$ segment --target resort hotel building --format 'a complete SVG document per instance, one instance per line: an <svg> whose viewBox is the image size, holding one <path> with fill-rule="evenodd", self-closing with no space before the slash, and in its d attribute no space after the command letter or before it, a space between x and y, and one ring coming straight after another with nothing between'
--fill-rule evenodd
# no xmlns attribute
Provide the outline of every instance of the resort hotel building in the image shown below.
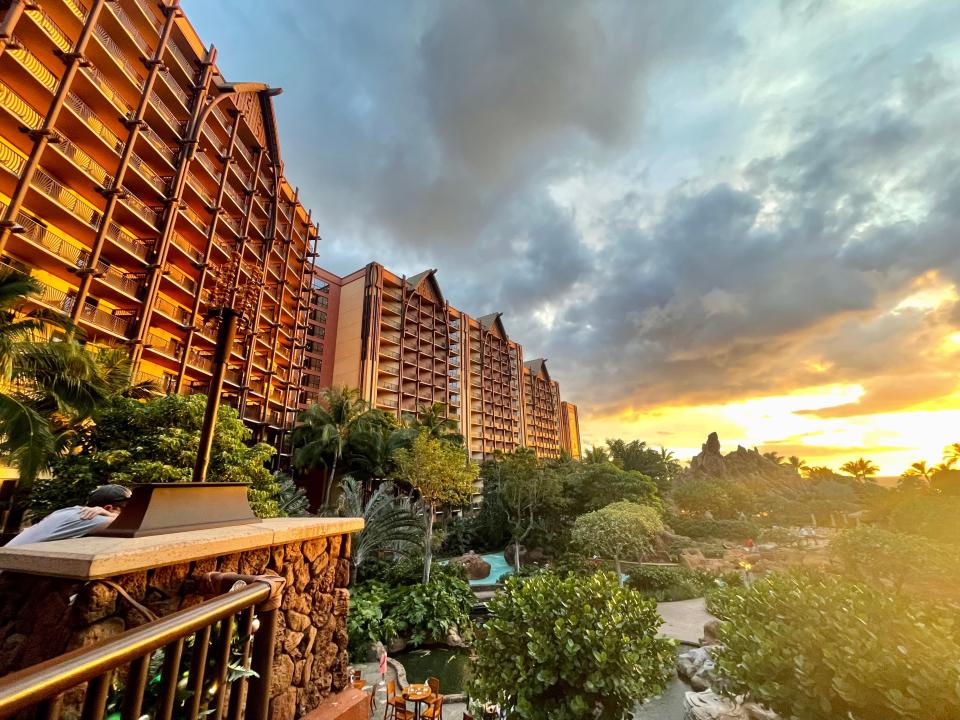
<svg viewBox="0 0 960 720"><path fill-rule="evenodd" d="M458 421L472 458L482 459L526 445L545 458L581 455L576 408L563 401L543 359L525 360L523 347L509 335L500 313L474 317L448 304L432 269L407 278L373 263L342 279L315 264L318 229L285 174L273 103L279 91L261 83L230 81L219 71L216 48L204 45L175 0L0 0L0 263L29 273L43 288L31 303L75 322L87 343L128 349L137 381L149 380L169 393L206 393L209 387L216 330L204 317L211 307L231 306L244 312L246 322L230 353L222 394L261 439L281 448L298 412L317 400L321 388L337 385L355 386L372 406L398 416L438 402Z"/></svg>
<svg viewBox="0 0 960 720"><path fill-rule="evenodd" d="M375 261L343 278L316 267L306 325L311 367L303 373L316 387L353 386L372 407L403 417L403 413L416 413L421 406L441 403L450 417L458 422L472 458L480 460L528 446L541 458L559 458L562 452L580 458L580 442L576 406L561 402L559 384L551 378L544 358L524 362L524 348L508 335L500 312L475 318L449 304L439 285L436 269L409 276L397 275Z"/></svg>

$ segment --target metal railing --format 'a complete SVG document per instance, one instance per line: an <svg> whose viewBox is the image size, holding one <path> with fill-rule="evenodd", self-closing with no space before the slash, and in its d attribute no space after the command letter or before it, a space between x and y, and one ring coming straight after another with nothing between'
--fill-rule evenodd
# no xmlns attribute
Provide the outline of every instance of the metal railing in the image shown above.
<svg viewBox="0 0 960 720"><path fill-rule="evenodd" d="M85 19L88 11L86 7L78 0L64 0L69 9L74 13L76 17L82 21Z"/></svg>
<svg viewBox="0 0 960 720"><path fill-rule="evenodd" d="M285 580L276 576L244 576L212 572L203 578L209 593L228 591L196 606L160 618L86 648L81 648L0 679L0 716L7 717L22 710L35 709L37 718L62 718L81 708L64 708L64 694L83 691L82 718L96 720L115 714L124 718L212 717L233 720L267 720L278 612Z"/></svg>
<svg viewBox="0 0 960 720"><path fill-rule="evenodd" d="M38 112L17 93L4 83L0 82L0 106L6 108L19 119L25 125L33 129L37 129L41 127L43 123L43 116Z"/></svg>
<svg viewBox="0 0 960 720"><path fill-rule="evenodd" d="M52 92L56 91L59 82L56 76L34 55L26 49L23 43L17 36L13 36L13 43L7 46L6 54L14 58L29 71L31 75Z"/></svg>
<svg viewBox="0 0 960 720"><path fill-rule="evenodd" d="M138 90L142 89L144 81L143 77L127 59L120 48L103 26L98 24L94 29L94 34L100 41L108 51L113 60L119 64L125 73ZM110 4L117 9L117 4Z"/></svg>
<svg viewBox="0 0 960 720"><path fill-rule="evenodd" d="M68 52L72 49L73 42L65 33L42 8L36 6L25 9L25 14L31 17L36 23L42 27L44 31L61 51Z"/></svg>

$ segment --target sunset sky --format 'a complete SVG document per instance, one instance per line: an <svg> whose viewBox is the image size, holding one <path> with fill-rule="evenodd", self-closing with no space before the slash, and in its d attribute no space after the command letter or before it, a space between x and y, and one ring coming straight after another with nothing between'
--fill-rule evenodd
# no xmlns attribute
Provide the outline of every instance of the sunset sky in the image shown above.
<svg viewBox="0 0 960 720"><path fill-rule="evenodd" d="M523 344L527 358L545 356L566 398L579 404L585 445L616 436L665 445L687 460L714 429L728 451L739 443L834 466L863 454L895 476L914 460L939 461L943 445L960 440L960 139L960 2L847 0L581 2L576 0L302 2L298 0L183 0L183 7L205 41L219 47L219 64L230 80L260 80L285 89L276 101L286 173L321 226L321 265L345 274L375 259L407 275L433 266L448 300L474 315L500 310L508 333Z"/></svg>

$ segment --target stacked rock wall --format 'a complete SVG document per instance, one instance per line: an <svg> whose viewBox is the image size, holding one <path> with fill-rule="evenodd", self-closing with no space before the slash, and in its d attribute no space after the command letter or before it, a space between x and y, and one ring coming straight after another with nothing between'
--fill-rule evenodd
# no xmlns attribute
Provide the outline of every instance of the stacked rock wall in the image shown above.
<svg viewBox="0 0 960 720"><path fill-rule="evenodd" d="M199 594L201 576L213 571L258 575L273 572L286 579L279 619L271 689L271 720L292 720L317 708L324 698L349 686L347 623L350 535L337 535L153 568L108 578L159 617L198 604L207 598ZM100 580L85 581L8 572L0 574L0 676L93 643L149 621L112 586Z"/></svg>

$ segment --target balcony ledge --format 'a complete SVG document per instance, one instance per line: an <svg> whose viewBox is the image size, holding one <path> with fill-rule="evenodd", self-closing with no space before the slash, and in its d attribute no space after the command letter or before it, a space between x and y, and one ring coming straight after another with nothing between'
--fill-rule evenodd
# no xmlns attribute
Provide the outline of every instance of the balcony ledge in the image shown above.
<svg viewBox="0 0 960 720"><path fill-rule="evenodd" d="M273 518L257 523L135 538L87 537L24 545L13 548L0 548L0 570L39 575L88 580L127 574L163 565L169 565L267 547L349 533L362 529L364 520L357 518Z"/></svg>

